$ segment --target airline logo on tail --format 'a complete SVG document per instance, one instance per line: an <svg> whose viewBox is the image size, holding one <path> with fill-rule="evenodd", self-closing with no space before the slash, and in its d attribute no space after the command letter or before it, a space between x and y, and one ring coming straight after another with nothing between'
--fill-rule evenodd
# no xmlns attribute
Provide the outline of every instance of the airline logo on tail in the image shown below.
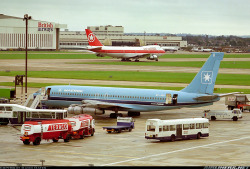
<svg viewBox="0 0 250 169"><path fill-rule="evenodd" d="M212 84L213 74L213 72L211 71L202 71L201 76L201 83L204 84Z"/></svg>
<svg viewBox="0 0 250 169"><path fill-rule="evenodd" d="M92 32L90 29L85 29L87 38L90 46L104 46L102 44L98 39Z"/></svg>
<svg viewBox="0 0 250 169"><path fill-rule="evenodd" d="M94 42L95 40L95 35L92 33L91 32L88 36L88 41L90 42Z"/></svg>

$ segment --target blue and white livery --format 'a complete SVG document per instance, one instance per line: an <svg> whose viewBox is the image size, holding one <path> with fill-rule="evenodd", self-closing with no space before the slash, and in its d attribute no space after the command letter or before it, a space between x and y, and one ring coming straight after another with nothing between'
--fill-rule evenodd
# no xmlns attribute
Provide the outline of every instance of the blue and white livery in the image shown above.
<svg viewBox="0 0 250 169"><path fill-rule="evenodd" d="M56 86L46 86L46 93L48 100L42 102L48 107L53 108L65 108L69 107L69 113L86 113L88 112L103 113L107 110L111 110L116 113L111 113L111 117L115 117L118 115L118 111L128 111L128 116L140 115L140 112L158 111L186 107L197 107L211 105L216 101L218 101L222 95L213 94L214 87L220 64L221 60L223 59L224 53L218 52L213 52L192 81L187 87L179 91L167 90L143 89L122 88L110 87L101 87L79 86L66 85Z"/></svg>

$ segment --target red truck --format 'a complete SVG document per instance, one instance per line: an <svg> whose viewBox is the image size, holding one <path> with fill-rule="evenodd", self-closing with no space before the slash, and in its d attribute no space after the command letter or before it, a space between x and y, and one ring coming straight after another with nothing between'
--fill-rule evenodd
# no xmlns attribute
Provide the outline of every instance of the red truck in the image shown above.
<svg viewBox="0 0 250 169"><path fill-rule="evenodd" d="M30 144L30 142L33 142L33 145L39 145L42 139L46 139L47 140L52 139L54 143L55 142L58 142L59 139L64 139L64 142L68 142L71 138L72 130L72 126L69 120L67 119L53 119L51 120L31 121L27 121L22 125L21 130L21 135L20 140L26 145Z"/></svg>
<svg viewBox="0 0 250 169"><path fill-rule="evenodd" d="M85 135L86 136L90 135L93 136L95 131L95 121L91 115L83 114L79 114L81 115L77 115L70 118L66 118L71 122L72 127L72 131L71 136L73 138L78 138L83 139Z"/></svg>
<svg viewBox="0 0 250 169"><path fill-rule="evenodd" d="M250 111L250 102L246 95L234 95L230 96L227 96L225 99L225 105L229 106L228 107L228 110L234 110L232 109L237 108L240 109L243 113L246 110Z"/></svg>

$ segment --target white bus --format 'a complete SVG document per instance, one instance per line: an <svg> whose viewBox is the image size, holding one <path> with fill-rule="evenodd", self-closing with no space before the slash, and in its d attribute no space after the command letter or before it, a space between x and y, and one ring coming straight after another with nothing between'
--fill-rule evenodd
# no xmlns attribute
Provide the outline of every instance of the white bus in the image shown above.
<svg viewBox="0 0 250 169"><path fill-rule="evenodd" d="M148 119L146 122L146 127L145 138L148 139L156 139L162 141L173 141L181 139L188 139L195 138L199 139L201 137L208 137L209 135L209 120L205 118L188 118L186 119L180 119L168 120L152 119Z"/></svg>
<svg viewBox="0 0 250 169"><path fill-rule="evenodd" d="M67 117L67 110L57 109L34 109L20 105L16 104L0 104L0 124L5 125L6 125L10 122L12 124L22 124L26 121L36 120L55 119L63 119Z"/></svg>

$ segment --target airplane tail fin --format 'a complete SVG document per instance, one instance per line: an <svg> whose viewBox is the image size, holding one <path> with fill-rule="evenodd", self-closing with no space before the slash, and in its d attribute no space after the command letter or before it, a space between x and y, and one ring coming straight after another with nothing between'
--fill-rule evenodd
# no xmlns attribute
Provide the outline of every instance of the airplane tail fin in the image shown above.
<svg viewBox="0 0 250 169"><path fill-rule="evenodd" d="M207 94L213 94L214 87L220 64L221 60L223 60L224 53L222 52L211 52L211 54L210 56L204 64L201 69L197 74L190 84L185 88L180 91L184 92L192 93Z"/></svg>
<svg viewBox="0 0 250 169"><path fill-rule="evenodd" d="M98 39L92 32L90 29L85 29L88 41L89 45L92 46L103 46L103 45Z"/></svg>

